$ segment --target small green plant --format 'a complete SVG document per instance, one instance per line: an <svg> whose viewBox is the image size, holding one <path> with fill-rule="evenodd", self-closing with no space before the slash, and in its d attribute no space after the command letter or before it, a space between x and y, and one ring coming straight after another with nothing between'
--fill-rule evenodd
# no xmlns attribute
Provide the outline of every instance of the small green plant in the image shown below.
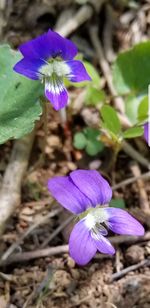
<svg viewBox="0 0 150 308"><path fill-rule="evenodd" d="M101 123L102 128L106 133L114 142L116 145L116 143L121 144L121 143L123 140L124 139L134 138L143 135L144 130L143 127L139 126L135 126L127 129L125 130L122 129L120 121L116 111L114 108L108 105L104 105L100 110L101 116L103 120Z"/></svg>
<svg viewBox="0 0 150 308"><path fill-rule="evenodd" d="M100 131L96 129L86 127L88 128L83 129L83 131L82 132L78 132L74 135L74 139L73 143L75 148L81 150L85 149L86 153L91 156L93 156L103 151L104 147L104 145L100 140Z"/></svg>
<svg viewBox="0 0 150 308"><path fill-rule="evenodd" d="M148 114L148 103L143 103L143 99L148 101L147 92L148 94L148 87L150 83L150 63L149 59L150 55L150 41L138 44L129 50L119 54L113 66L113 74L114 84L118 93L118 95L122 95L125 99L125 105L126 113L130 120L133 125L138 125L140 121L146 122ZM142 113L142 118L140 117Z"/></svg>

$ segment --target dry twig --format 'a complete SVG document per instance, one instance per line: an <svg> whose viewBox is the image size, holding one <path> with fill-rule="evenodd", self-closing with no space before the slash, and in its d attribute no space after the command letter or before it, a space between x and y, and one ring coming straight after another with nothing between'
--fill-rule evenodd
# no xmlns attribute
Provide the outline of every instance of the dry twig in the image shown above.
<svg viewBox="0 0 150 308"><path fill-rule="evenodd" d="M130 168L133 174L137 179L137 183L139 198L139 202L140 208L144 210L144 211L148 211L150 210L148 198L147 193L145 189L144 181L143 180L140 176L141 176L141 172L139 167L137 163L136 165L135 163L131 165ZM137 178L138 177L140 178Z"/></svg>
<svg viewBox="0 0 150 308"><path fill-rule="evenodd" d="M16 207L19 205L20 201L21 186L23 177L26 170L27 169L28 161L32 147L33 142L34 138L34 130L32 133L19 140L16 141L13 148L10 159L10 161L5 172L3 181L0 193L0 201L1 199L0 206L0 234L2 233L5 227L6 223L9 218L13 213Z"/></svg>
<svg viewBox="0 0 150 308"><path fill-rule="evenodd" d="M60 255L64 253L68 253L69 248L68 245L61 245L63 246L51 247L47 248L38 250L20 253L13 254L11 257L4 261L0 261L0 266L6 266L13 263L24 262L38 258L47 257L56 255ZM140 237L134 236L121 236L109 237L109 240L111 240L111 243L117 245L124 243L128 244L132 244L136 242L139 242L146 241L150 240L150 232L147 232L144 236ZM109 258L112 256L98 254L96 258L101 259L105 258Z"/></svg>
<svg viewBox="0 0 150 308"><path fill-rule="evenodd" d="M125 180L119 183L114 185L112 188L112 190L117 190L117 189L131 184L135 182L139 179L146 180L150 179L150 171L147 172L138 176L135 176Z"/></svg>
<svg viewBox="0 0 150 308"><path fill-rule="evenodd" d="M38 258L46 257L55 255L59 255L64 253L68 253L68 245L61 245L63 246L52 247L39 250L32 251L21 253L17 253L13 255L8 259L5 261L0 262L0 266L8 265L8 264L20 262L24 262Z"/></svg>
<svg viewBox="0 0 150 308"><path fill-rule="evenodd" d="M40 225L46 222L48 219L53 217L59 214L62 210L61 208L59 209L57 209L52 211L45 216L40 219L28 228L24 234L23 232L23 235L14 243L10 246L6 252L2 255L1 260L3 261L7 259L14 251L22 242L27 236L33 232L33 230L34 230Z"/></svg>
<svg viewBox="0 0 150 308"><path fill-rule="evenodd" d="M127 117L124 114L124 103L122 98L117 96L119 95L118 94L113 84L111 72L109 65L106 59L105 58L103 49L100 41L98 35L98 30L97 26L92 26L94 27L90 27L90 37L96 52L99 60L99 64L105 77L110 93L114 98L114 104L116 108L124 117L124 122L125 122L127 126L131 126L131 124Z"/></svg>
<svg viewBox="0 0 150 308"><path fill-rule="evenodd" d="M92 17L93 11L92 7L90 5L86 5L82 7L81 7L77 13L71 18L59 29L56 28L55 31L59 32L62 36L67 36L71 33L75 31L79 26Z"/></svg>
<svg viewBox="0 0 150 308"><path fill-rule="evenodd" d="M150 239L150 232L146 232L144 236L135 236L121 235L117 236L109 237L109 239L113 245L116 245L125 244L129 245L139 242L149 241Z"/></svg>
<svg viewBox="0 0 150 308"><path fill-rule="evenodd" d="M122 146L124 151L124 152L130 156L132 158L138 162L143 166L147 168L149 171L150 169L150 162L144 157L139 153L141 152L136 151L128 142L124 141L123 142Z"/></svg>
<svg viewBox="0 0 150 308"><path fill-rule="evenodd" d="M69 224L73 219L74 216L72 215L70 216L61 224L60 225L58 228L56 228L54 232L42 243L41 248L42 248L46 247L49 242L50 244L50 240L51 242L53 238L54 239L65 227L69 225Z"/></svg>
<svg viewBox="0 0 150 308"><path fill-rule="evenodd" d="M92 7L93 6L98 11L99 11L101 7L105 0L98 0L100 1L95 0L91 0L92 5L87 4L83 5L74 16L73 16L66 22L64 24L61 28L61 29L56 28L55 31L59 32L62 36L67 36L71 33L73 32L80 26L85 22L91 18L94 11Z"/></svg>
<svg viewBox="0 0 150 308"><path fill-rule="evenodd" d="M113 33L114 17L114 13L111 5L109 4L107 4L106 7L106 20L103 35L104 49L106 58L109 63L113 62L115 58L115 54L112 46L113 38Z"/></svg>
<svg viewBox="0 0 150 308"><path fill-rule="evenodd" d="M114 282L113 281L123 277L124 276L128 273L132 271L134 271L144 266L150 266L150 259L146 259L144 260L143 260L137 264L130 266L124 269L117 273L114 273L111 277L110 282Z"/></svg>

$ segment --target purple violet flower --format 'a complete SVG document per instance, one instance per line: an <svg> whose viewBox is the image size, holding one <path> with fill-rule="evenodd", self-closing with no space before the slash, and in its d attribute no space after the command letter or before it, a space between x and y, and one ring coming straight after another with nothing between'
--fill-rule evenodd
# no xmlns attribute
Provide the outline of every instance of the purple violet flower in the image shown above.
<svg viewBox="0 0 150 308"><path fill-rule="evenodd" d="M108 203L110 202L112 195L112 190L107 181L95 170L77 170L72 172L71 172L69 176L61 176L52 178L48 182L48 188L54 198L66 209L79 216L80 221L75 225L71 233L69 241L69 249L71 257L80 265L85 265L93 258L97 251L108 254L114 254L115 250L109 241L105 236L108 234L106 227L118 234L136 235L141 236L144 234L144 228L140 223L127 212L121 209L117 208L108 207Z"/></svg>
<svg viewBox="0 0 150 308"><path fill-rule="evenodd" d="M144 124L144 137L148 145L150 146L150 123L148 122Z"/></svg>
<svg viewBox="0 0 150 308"><path fill-rule="evenodd" d="M45 83L45 95L52 104L55 110L58 110L66 106L68 99L68 94L63 82L63 79L66 78L72 82L80 82L91 79L81 61L77 60L73 60L77 53L77 49L73 42L67 39L62 37L57 33L50 30L48 32L32 40L21 45L19 49L23 56L23 58L14 66L14 70L18 73L23 75L31 79L36 80L40 80Z"/></svg>

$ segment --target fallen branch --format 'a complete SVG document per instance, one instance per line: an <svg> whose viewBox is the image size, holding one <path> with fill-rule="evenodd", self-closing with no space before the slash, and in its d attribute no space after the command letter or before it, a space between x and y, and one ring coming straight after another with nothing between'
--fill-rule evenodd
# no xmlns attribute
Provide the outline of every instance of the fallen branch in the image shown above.
<svg viewBox="0 0 150 308"><path fill-rule="evenodd" d="M136 161L140 163L141 165L145 167L149 170L150 170L150 162L144 157L139 153L141 152L136 151L128 142L124 141L123 142L122 146L125 153L127 154Z"/></svg>
<svg viewBox="0 0 150 308"><path fill-rule="evenodd" d="M113 185L112 190L117 190L117 189L131 184L135 182L139 179L146 180L150 179L150 171L147 172L138 176L132 177L121 182L117 184Z"/></svg>
<svg viewBox="0 0 150 308"><path fill-rule="evenodd" d="M5 172L1 189L0 194L0 233L1 235L5 227L6 223L9 218L13 213L16 207L20 204L21 186L23 177L27 168L29 158L34 138L34 130L32 133L19 140L15 141L15 142L7 168Z"/></svg>
<svg viewBox="0 0 150 308"><path fill-rule="evenodd" d="M0 263L1 262L3 262L7 260L7 259L22 242L25 238L31 234L38 226L44 223L50 218L54 217L54 216L59 214L62 210L63 209L56 209L48 214L47 216L43 217L37 222L29 227L21 237L14 243L10 246L6 252L2 255ZM129 244L133 244L139 241L146 241L150 240L150 232L148 232L142 237L132 236L128 236L120 235L122 236L109 237L109 239L113 244L118 245L124 243ZM42 245L41 248L44 248L54 237L60 233L63 229L67 225L72 221L73 217L71 216L60 225L50 236Z"/></svg>
<svg viewBox="0 0 150 308"><path fill-rule="evenodd" d="M50 242L51 241L66 227L70 224L73 219L74 215L72 215L70 216L60 224L60 226L55 229L53 233L52 231L52 235L51 233L50 236L42 243L41 248L43 248L47 246Z"/></svg>
<svg viewBox="0 0 150 308"><path fill-rule="evenodd" d="M109 282L113 282L113 281L123 277L124 276L128 273L132 271L134 271L142 267L146 266L150 266L150 259L146 259L144 260L143 260L137 264L130 266L122 270L117 273L114 273L111 277L109 281Z"/></svg>
<svg viewBox="0 0 150 308"><path fill-rule="evenodd" d="M46 222L48 219L53 217L57 215L61 212L62 212L62 208L58 209L52 211L45 216L40 219L29 227L17 241L10 246L6 252L2 255L1 260L3 261L7 259L14 251L22 242L27 236L33 232L36 228L42 224L46 223Z"/></svg>
<svg viewBox="0 0 150 308"><path fill-rule="evenodd" d="M67 36L71 33L75 31L79 26L92 17L93 11L92 6L88 5L84 5L86 6L81 7L78 12L67 21L61 28L62 29L55 28L55 31L59 32L62 36Z"/></svg>
<svg viewBox="0 0 150 308"><path fill-rule="evenodd" d="M131 171L135 177L139 177L136 182L137 182L138 191L139 199L139 205L141 209L145 211L149 211L150 209L148 198L144 183L143 179L139 176L141 176L141 172L138 164L136 163L135 165L135 163L130 166Z"/></svg>
<svg viewBox="0 0 150 308"><path fill-rule="evenodd" d="M90 37L96 52L99 62L99 64L106 80L110 93L111 94L113 98L114 104L116 108L124 118L124 121L129 128L131 125L131 124L127 117L125 116L124 111L124 102L122 98L123 97L118 97L118 94L113 84L112 76L110 68L108 63L106 59L105 58L103 49L100 41L98 35L98 28L97 26L94 26L90 27Z"/></svg>
<svg viewBox="0 0 150 308"><path fill-rule="evenodd" d="M64 253L68 253L69 249L69 246L67 245L61 245L63 246L51 247L34 251L25 252L21 253L17 253L11 256L6 260L2 261L1 259L0 264L0 266L6 266L13 263L23 262L27 262L27 261L39 258L52 256L56 255L60 255ZM109 237L109 241L110 240L112 244L118 245L124 243L128 244L132 244L136 242L139 242L146 241L150 240L150 231L143 236L144 237L128 236L121 236ZM108 255L98 254L97 254L96 258L99 259L108 258L112 257Z"/></svg>
<svg viewBox="0 0 150 308"><path fill-rule="evenodd" d="M109 239L113 245L117 245L124 244L129 245L139 242L149 241L150 239L150 232L146 232L144 236L135 236L121 235L117 236L109 237Z"/></svg>
<svg viewBox="0 0 150 308"><path fill-rule="evenodd" d="M108 62L112 63L114 60L116 56L113 49L113 34L114 18L114 14L112 6L108 3L107 5L106 3L106 19L103 34L103 38L104 50L105 56Z"/></svg>
<svg viewBox="0 0 150 308"><path fill-rule="evenodd" d="M82 6L75 15L68 19L64 25L62 25L61 29L60 29L56 27L55 30L55 31L59 32L62 36L66 36L71 35L69 34L75 31L75 30L85 22L91 18L93 14L94 10L94 9L98 12L99 12L101 7L105 0L98 0L100 1L95 0L91 0L91 3L92 5L87 4Z"/></svg>
<svg viewBox="0 0 150 308"><path fill-rule="evenodd" d="M21 253L17 253L13 255L5 261L1 261L0 264L0 266L8 265L14 263L23 262L27 262L27 261L39 258L51 256L55 255L59 255L64 253L68 253L68 245L61 245L63 246L52 247L39 250L32 251L28 252Z"/></svg>

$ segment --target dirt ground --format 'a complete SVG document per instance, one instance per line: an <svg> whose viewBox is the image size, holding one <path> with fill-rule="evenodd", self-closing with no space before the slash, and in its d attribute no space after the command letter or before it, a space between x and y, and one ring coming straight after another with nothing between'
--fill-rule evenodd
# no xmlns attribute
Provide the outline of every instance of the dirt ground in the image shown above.
<svg viewBox="0 0 150 308"><path fill-rule="evenodd" d="M86 267L80 267L69 257L67 245L72 223L69 214L60 207L50 196L47 189L47 180L54 175L65 175L71 171L80 168L98 169L105 176L112 186L134 176L133 167L134 161L122 150L119 155L116 164L108 169L108 161L111 161L112 150L107 148L102 156L98 154L93 157L89 156L83 151L76 150L73 146L72 140L75 132L84 128L91 121L95 123L97 118L97 110L93 107L88 107L81 103L79 110L76 105L77 97L81 96L83 89L74 87L69 90L73 103L68 113L68 126L64 127L61 123L59 114L50 107L48 109L48 132L45 145L43 123L42 119L37 125L36 133L27 171L23 179L22 186L21 202L14 212L6 227L5 231L1 237L0 248L0 255L2 256L11 249L5 263L0 263L0 308L69 308L73 307L90 308L150 308L150 302L150 210L145 211L143 206L146 202L150 203L150 180L140 183L135 181L129 185L120 186L118 189L114 189L114 198L120 198L124 199L127 209L144 224L146 234L144 238L117 236L110 234L113 243L118 252L113 257L97 254L93 260ZM0 7L1 27L0 35L2 42L9 42L13 48L17 48L19 44L36 36L50 28L56 28L64 24L64 18L68 18L80 10L82 6L88 5L95 12L68 36L76 43L86 59L93 63L102 77L103 83L103 88L107 89L105 77L99 69L94 50L89 37L89 29L92 23L97 23L99 28L99 37L104 45L108 62L112 62L114 57L119 51L124 50L141 41L150 38L150 1L129 1L131 5L127 5L125 1L108 1L38 0L28 1L15 0L13 1L4 1L4 6ZM13 141L9 141L0 147L0 181L2 182L4 173L8 163L13 145ZM144 141L138 140L136 144L133 140L134 148L142 147L146 157L149 158L149 151ZM111 37L111 46L109 56L107 48L109 33ZM144 185L145 199L142 199L140 185ZM50 247L59 248L52 254L48 252ZM140 172L145 172L145 168L138 165ZM13 253L22 257L13 259ZM102 2L102 6L93 5ZM41 159L43 151L45 155L43 160Z"/></svg>

